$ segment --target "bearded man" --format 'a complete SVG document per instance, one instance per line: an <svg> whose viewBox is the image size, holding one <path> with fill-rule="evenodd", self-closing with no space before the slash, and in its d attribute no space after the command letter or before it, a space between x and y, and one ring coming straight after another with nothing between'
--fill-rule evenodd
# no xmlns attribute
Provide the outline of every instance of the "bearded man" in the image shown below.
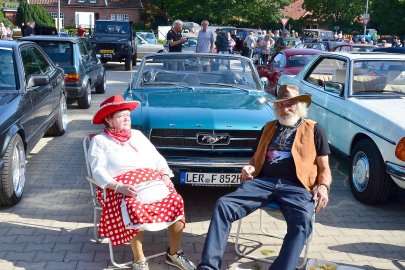
<svg viewBox="0 0 405 270"><path fill-rule="evenodd" d="M295 270L300 254L307 238L312 232L311 218L314 211L318 212L327 206L328 200L328 194L332 180L328 158L330 152L326 135L320 126L315 122L306 118L311 99L309 95L299 95L298 87L291 85L282 85L279 90L277 99L274 103L274 109L277 119L268 123L263 127L256 151L249 164L242 169L242 182L237 190L218 199L211 221L204 247L201 262L197 269L204 269L217 270L221 269L222 256L225 250L232 223L248 215L257 209L273 202L278 204L287 224L287 231L279 255L271 265L269 269L274 270Z"/></svg>

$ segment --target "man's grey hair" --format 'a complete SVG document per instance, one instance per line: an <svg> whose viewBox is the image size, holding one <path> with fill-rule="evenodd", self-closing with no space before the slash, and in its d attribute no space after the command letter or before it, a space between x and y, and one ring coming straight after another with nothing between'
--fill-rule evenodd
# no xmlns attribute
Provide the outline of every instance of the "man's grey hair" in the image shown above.
<svg viewBox="0 0 405 270"><path fill-rule="evenodd" d="M287 34L288 36L289 32L288 30L287 30L283 30L282 34Z"/></svg>
<svg viewBox="0 0 405 270"><path fill-rule="evenodd" d="M201 25L205 24L209 25L209 21L207 20L203 20L201 23Z"/></svg>
<svg viewBox="0 0 405 270"><path fill-rule="evenodd" d="M183 21L179 20L175 20L172 25L172 27L174 27L178 25L183 25Z"/></svg>

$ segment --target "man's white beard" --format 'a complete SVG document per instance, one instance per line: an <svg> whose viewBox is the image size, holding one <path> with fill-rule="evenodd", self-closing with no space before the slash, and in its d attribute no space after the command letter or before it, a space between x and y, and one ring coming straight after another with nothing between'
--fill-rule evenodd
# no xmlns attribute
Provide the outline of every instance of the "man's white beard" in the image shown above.
<svg viewBox="0 0 405 270"><path fill-rule="evenodd" d="M290 127L294 127L296 123L297 123L300 118L300 116L298 112L296 111L294 114L287 116L276 115L278 116L278 120L281 125Z"/></svg>

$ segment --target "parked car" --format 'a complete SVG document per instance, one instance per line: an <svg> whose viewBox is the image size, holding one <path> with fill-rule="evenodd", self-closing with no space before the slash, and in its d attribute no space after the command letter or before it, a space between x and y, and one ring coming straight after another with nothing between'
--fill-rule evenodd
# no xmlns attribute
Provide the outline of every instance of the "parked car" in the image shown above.
<svg viewBox="0 0 405 270"><path fill-rule="evenodd" d="M131 114L133 128L141 130L151 141L168 162L175 175L173 182L179 185L220 186L235 186L239 184L241 167L247 164L252 156L260 131L266 122L275 119L271 105L267 102L275 98L265 92L251 60L239 55L189 53L167 53L148 55L144 57L135 76L130 88L124 94L125 100L137 100L142 103Z"/></svg>
<svg viewBox="0 0 405 270"><path fill-rule="evenodd" d="M297 49L293 48L280 51L273 56L267 65L261 65L257 66L257 70L260 77L265 77L268 79L269 83L265 90L271 94L276 96L277 82L281 75L295 75L318 54L323 51L311 49Z"/></svg>
<svg viewBox="0 0 405 270"><path fill-rule="evenodd" d="M278 84L290 84L297 85L302 93L307 93L311 95L313 103L309 110L309 117L320 123L327 133L330 145L346 156L350 158L350 186L355 197L360 201L367 204L374 204L386 201L394 181L400 188L405 188L405 116L405 62L405 56L397 54L380 54L368 53L360 54L338 53L323 53L319 55L298 74L294 77L286 75L280 77Z"/></svg>
<svg viewBox="0 0 405 270"><path fill-rule="evenodd" d="M136 38L137 46L137 59L140 59L147 54L154 53L159 53L166 52L166 50L162 44L156 44L150 43L146 40L141 37L143 36L139 36L137 32L137 40Z"/></svg>
<svg viewBox="0 0 405 270"><path fill-rule="evenodd" d="M304 42L312 42L314 41L313 37L316 36L318 41L322 41L335 40L333 31L322 29L303 29L301 38L302 38Z"/></svg>
<svg viewBox="0 0 405 270"><path fill-rule="evenodd" d="M64 74L62 69L56 66L36 44L28 42L6 41L0 41L0 205L9 206L17 204L23 196L25 181L25 158L44 135L57 136L63 135L67 126L67 120L66 99L64 89Z"/></svg>
<svg viewBox="0 0 405 270"><path fill-rule="evenodd" d="M379 47L372 44L366 44L356 43L354 44L345 44L339 45L333 48L332 51L338 52L342 51L342 52L346 51L347 52L370 52Z"/></svg>
<svg viewBox="0 0 405 270"><path fill-rule="evenodd" d="M106 87L106 72L104 66L97 57L88 39L76 37L38 36L31 36L20 39L31 41L37 43L57 65L63 68L65 72L65 80L67 96L67 103L71 104L77 101L78 107L84 109L88 109L91 105L92 98L91 93L94 87L97 94L104 94Z"/></svg>
<svg viewBox="0 0 405 270"><path fill-rule="evenodd" d="M373 49L373 52L390 53L394 53L405 54L405 48L403 47L391 47L381 48L377 47Z"/></svg>
<svg viewBox="0 0 405 270"><path fill-rule="evenodd" d="M157 39L154 33L153 32L139 31L140 32L136 32L136 35L140 37L144 40L150 44L157 44Z"/></svg>
<svg viewBox="0 0 405 270"><path fill-rule="evenodd" d="M333 51L334 48L341 45L347 45L347 44L343 42L333 41L319 41L317 42L304 42L299 44L294 47L297 48L308 48L320 50L325 51Z"/></svg>
<svg viewBox="0 0 405 270"><path fill-rule="evenodd" d="M130 70L132 66L135 66L137 62L137 57L136 34L133 30L133 24L131 21L111 20L96 20L94 32L91 41L95 49L96 54L100 57L102 63L113 62L120 62L124 61L125 65L125 70Z"/></svg>
<svg viewBox="0 0 405 270"><path fill-rule="evenodd" d="M191 37L190 36L186 37L188 39L187 42L183 43L182 46L182 52L196 52L197 45L198 39L197 37Z"/></svg>

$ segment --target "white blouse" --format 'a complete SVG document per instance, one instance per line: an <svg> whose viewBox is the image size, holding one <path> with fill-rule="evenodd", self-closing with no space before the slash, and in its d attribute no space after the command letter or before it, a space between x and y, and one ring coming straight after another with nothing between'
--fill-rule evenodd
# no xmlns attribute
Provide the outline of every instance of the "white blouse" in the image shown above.
<svg viewBox="0 0 405 270"><path fill-rule="evenodd" d="M158 171L158 172L172 175L167 163L163 156L159 153L150 141L138 130L131 130L131 139L122 145L103 132L95 136L91 141L89 149L89 161L92 173L94 179L101 188L105 188L106 185L113 180L113 178L129 171L142 168L149 168Z"/></svg>

